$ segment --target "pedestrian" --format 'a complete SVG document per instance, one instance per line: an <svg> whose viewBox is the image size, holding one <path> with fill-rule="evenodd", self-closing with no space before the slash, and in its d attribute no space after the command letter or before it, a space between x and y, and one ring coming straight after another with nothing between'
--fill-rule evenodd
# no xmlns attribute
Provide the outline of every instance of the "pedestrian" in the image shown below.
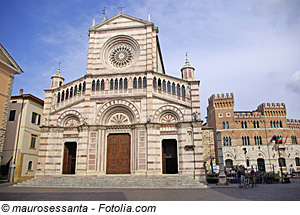
<svg viewBox="0 0 300 215"><path fill-rule="evenodd" d="M254 170L252 169L251 168L250 174L251 178L250 178L253 183L254 185L255 183L255 175L256 175Z"/></svg>
<svg viewBox="0 0 300 215"><path fill-rule="evenodd" d="M238 187L241 188L243 187L241 183L241 171L242 170L238 169L236 177L236 179L238 183Z"/></svg>

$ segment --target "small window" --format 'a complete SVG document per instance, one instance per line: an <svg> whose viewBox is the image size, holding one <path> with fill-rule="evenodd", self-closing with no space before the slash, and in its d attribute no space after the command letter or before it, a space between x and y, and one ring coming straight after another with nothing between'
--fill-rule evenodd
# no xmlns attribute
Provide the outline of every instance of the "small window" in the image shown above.
<svg viewBox="0 0 300 215"><path fill-rule="evenodd" d="M32 111L32 116L31 123L38 125L40 125L40 123L41 115L37 113L33 112Z"/></svg>
<svg viewBox="0 0 300 215"><path fill-rule="evenodd" d="M232 115L230 113L226 113L226 117L230 117Z"/></svg>
<svg viewBox="0 0 300 215"><path fill-rule="evenodd" d="M15 121L15 118L16 110L11 110L10 113L9 117L9 121Z"/></svg>
<svg viewBox="0 0 300 215"><path fill-rule="evenodd" d="M282 167L286 167L286 163L285 158L279 158L279 166Z"/></svg>
<svg viewBox="0 0 300 215"><path fill-rule="evenodd" d="M219 113L219 118L222 118L223 116L223 114L221 113Z"/></svg>
<svg viewBox="0 0 300 215"><path fill-rule="evenodd" d="M32 171L33 166L32 165L32 161L29 161L28 166L28 171Z"/></svg>
<svg viewBox="0 0 300 215"><path fill-rule="evenodd" d="M36 145L36 141L37 137L36 135L31 135L30 149L35 149Z"/></svg>
<svg viewBox="0 0 300 215"><path fill-rule="evenodd" d="M296 166L300 166L300 158L298 157L296 157L295 160Z"/></svg>

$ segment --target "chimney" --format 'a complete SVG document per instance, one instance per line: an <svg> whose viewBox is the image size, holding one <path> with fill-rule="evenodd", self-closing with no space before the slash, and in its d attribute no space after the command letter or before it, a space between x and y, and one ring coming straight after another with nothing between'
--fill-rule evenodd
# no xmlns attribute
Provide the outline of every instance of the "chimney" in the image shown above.
<svg viewBox="0 0 300 215"><path fill-rule="evenodd" d="M20 96L23 95L23 89L21 89L20 88L19 93Z"/></svg>

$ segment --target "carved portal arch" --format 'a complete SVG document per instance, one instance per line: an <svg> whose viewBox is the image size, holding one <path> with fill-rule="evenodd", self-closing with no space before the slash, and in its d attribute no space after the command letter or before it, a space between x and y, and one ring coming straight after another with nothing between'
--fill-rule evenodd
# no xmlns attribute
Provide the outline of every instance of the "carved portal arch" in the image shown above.
<svg viewBox="0 0 300 215"><path fill-rule="evenodd" d="M58 126L69 127L75 127L84 124L84 119L80 113L78 111L74 110L68 110L63 113L58 117L58 121L57 122Z"/></svg>
<svg viewBox="0 0 300 215"><path fill-rule="evenodd" d="M140 122L140 115L138 110L136 106L130 102L125 100L113 100L106 103L100 107L97 113L96 118L96 124L101 124L105 125L110 124L110 125L131 124Z"/></svg>
<svg viewBox="0 0 300 215"><path fill-rule="evenodd" d="M181 111L176 107L171 105L166 105L158 109L155 113L153 117L155 122L161 122L161 123L165 122L169 120L174 121L175 118L176 122L180 121L184 121L183 115Z"/></svg>

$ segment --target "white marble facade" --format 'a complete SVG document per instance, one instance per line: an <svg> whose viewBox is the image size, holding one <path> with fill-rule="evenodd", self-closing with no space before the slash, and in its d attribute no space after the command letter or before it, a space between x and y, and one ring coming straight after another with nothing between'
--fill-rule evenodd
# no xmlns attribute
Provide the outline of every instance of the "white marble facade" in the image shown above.
<svg viewBox="0 0 300 215"><path fill-rule="evenodd" d="M176 174L194 177L199 181L205 181L205 176L203 163L202 136L200 112L199 83L194 77L194 69L186 59L185 65L181 68L182 79L166 75L158 39L158 29L152 22L143 20L121 13L96 25L89 29L89 43L87 71L83 77L65 84L59 69L52 78L50 89L46 90L38 165L36 177L53 176L60 176L64 174L71 174L77 176L96 176L112 174L126 174L143 176L150 175Z"/></svg>

